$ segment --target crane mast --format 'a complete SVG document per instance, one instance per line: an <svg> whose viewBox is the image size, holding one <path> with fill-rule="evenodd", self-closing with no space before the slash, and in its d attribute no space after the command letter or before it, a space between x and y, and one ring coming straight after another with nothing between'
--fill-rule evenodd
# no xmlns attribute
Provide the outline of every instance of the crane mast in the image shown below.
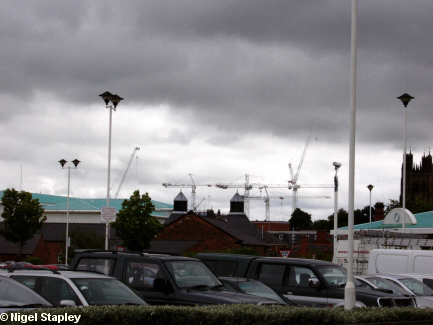
<svg viewBox="0 0 433 325"><path fill-rule="evenodd" d="M127 175L133 159L136 151L140 150L139 146L138 148L137 146L133 151L127 163L123 174L119 185L118 189L115 194L115 198L117 198L119 193L121 189L125 179Z"/></svg>

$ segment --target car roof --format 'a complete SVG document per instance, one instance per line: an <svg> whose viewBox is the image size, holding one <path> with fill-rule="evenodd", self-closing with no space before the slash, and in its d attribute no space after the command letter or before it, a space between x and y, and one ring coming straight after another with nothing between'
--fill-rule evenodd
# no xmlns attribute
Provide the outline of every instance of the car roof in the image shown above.
<svg viewBox="0 0 433 325"><path fill-rule="evenodd" d="M182 256L178 256L163 254L155 254L135 252L123 251L96 250L75 250L76 256L81 258L84 257L91 257L126 258L144 258L148 259L169 260L193 260L198 261L198 259Z"/></svg>
<svg viewBox="0 0 433 325"><path fill-rule="evenodd" d="M109 278L114 279L114 278L98 272L79 270L81 271L69 270L58 270L46 269L24 268L5 268L0 270L2 271L0 275L5 274L23 275L44 276L58 277L75 278Z"/></svg>

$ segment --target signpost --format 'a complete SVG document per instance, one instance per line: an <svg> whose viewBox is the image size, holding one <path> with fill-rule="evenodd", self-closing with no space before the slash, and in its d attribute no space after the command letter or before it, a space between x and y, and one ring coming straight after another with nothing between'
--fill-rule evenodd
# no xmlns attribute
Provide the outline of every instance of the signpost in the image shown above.
<svg viewBox="0 0 433 325"><path fill-rule="evenodd" d="M115 221L116 217L116 208L114 207L101 207L101 221L104 222L111 222Z"/></svg>

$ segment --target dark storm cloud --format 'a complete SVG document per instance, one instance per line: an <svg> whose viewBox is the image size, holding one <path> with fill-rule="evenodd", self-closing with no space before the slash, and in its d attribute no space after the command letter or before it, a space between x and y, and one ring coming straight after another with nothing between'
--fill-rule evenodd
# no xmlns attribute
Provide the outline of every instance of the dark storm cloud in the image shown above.
<svg viewBox="0 0 433 325"><path fill-rule="evenodd" d="M114 91L127 99L126 103L149 105L167 104L177 110L193 110L195 117L203 123L211 123L222 129L245 132L269 132L283 136L309 129L314 118L318 117L317 129L324 139L345 141L348 131L340 126L348 123L349 113L350 54L350 1L147 1L141 2L107 1L22 1L14 2L2 1L0 33L2 48L0 94L12 98L32 100L37 91L53 93L69 102L90 104L98 101L97 94L106 90ZM389 118L390 108L396 109L396 97L405 91L413 94L421 108L418 117L431 120L426 108L431 98L432 34L425 31L433 30L431 15L433 4L429 1L360 1L358 7L358 83L359 127L365 130L360 137L363 141L392 141L398 134L393 132L401 120L399 116ZM12 115L26 108L17 105L3 115Z"/></svg>

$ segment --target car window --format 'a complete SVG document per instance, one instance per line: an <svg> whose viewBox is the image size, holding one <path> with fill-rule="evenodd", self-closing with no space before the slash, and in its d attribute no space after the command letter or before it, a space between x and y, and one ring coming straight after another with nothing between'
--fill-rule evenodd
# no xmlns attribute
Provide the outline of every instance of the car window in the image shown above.
<svg viewBox="0 0 433 325"><path fill-rule="evenodd" d="M427 285L416 279L412 278L400 278L399 280L412 291L415 295L420 296L433 296L433 290L427 286Z"/></svg>
<svg viewBox="0 0 433 325"><path fill-rule="evenodd" d="M182 260L177 260L175 261L166 261L165 264L179 288L189 288L197 286L207 286L211 287L221 285L221 283L215 275L210 271L208 267L200 261Z"/></svg>
<svg viewBox="0 0 433 325"><path fill-rule="evenodd" d="M142 262L134 261L128 261L126 265L126 281L128 285L134 288L141 289L153 289L154 281L158 274L160 270L160 266L155 263Z"/></svg>
<svg viewBox="0 0 433 325"><path fill-rule="evenodd" d="M433 279L425 278L423 279L423 283L424 283L431 288L433 288Z"/></svg>
<svg viewBox="0 0 433 325"><path fill-rule="evenodd" d="M300 266L292 266L290 269L288 284L290 286L300 287L304 288L308 288L309 286L309 279L312 278L316 278L316 276L313 271L309 268Z"/></svg>
<svg viewBox="0 0 433 325"><path fill-rule="evenodd" d="M76 267L77 270L87 270L96 271L100 273L102 273L106 275L111 275L113 271L115 261L114 259L106 258L83 258L81 259L80 259L77 266Z"/></svg>
<svg viewBox="0 0 433 325"><path fill-rule="evenodd" d="M259 273L258 280L268 285L273 285L280 286L284 283L283 282L286 266L281 264L261 264L259 271Z"/></svg>
<svg viewBox="0 0 433 325"><path fill-rule="evenodd" d="M131 304L143 305L146 304L132 289L116 279L108 278L75 278L71 279L86 299L89 305L108 305Z"/></svg>
<svg viewBox="0 0 433 325"><path fill-rule="evenodd" d="M43 277L41 284L40 294L56 306L60 306L60 302L63 300L70 300L74 301L77 306L82 304L82 303L70 285L63 279L52 277Z"/></svg>
<svg viewBox="0 0 433 325"><path fill-rule="evenodd" d="M37 277L33 276L11 276L11 278L20 282L28 287L33 290L35 290L35 288Z"/></svg>

